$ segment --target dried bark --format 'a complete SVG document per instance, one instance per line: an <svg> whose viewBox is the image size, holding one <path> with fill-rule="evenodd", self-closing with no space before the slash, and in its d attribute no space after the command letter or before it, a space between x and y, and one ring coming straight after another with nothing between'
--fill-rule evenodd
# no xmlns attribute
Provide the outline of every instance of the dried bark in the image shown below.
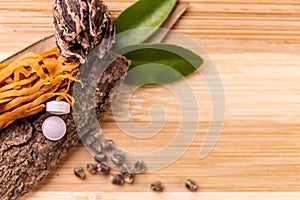
<svg viewBox="0 0 300 200"><path fill-rule="evenodd" d="M78 124L74 125L74 115L70 114L62 116L67 125L67 134L61 140L53 142L46 139L43 135L41 129L43 120L49 116L45 111L34 116L18 120L8 127L0 132L0 199L8 199L12 200L17 199L34 188L40 180L42 180L57 163L78 143L79 139L76 129ZM119 57L115 60L113 53L108 53L104 58L100 60L102 64L114 58L114 60L104 72L97 87L93 106L86 104L82 105L84 99L76 99L78 106L79 104L87 111L91 111L96 108L96 114L98 118L102 117L106 110L110 107L112 95L119 79L123 77L128 69L130 62L123 57ZM89 125L89 119L83 124L79 124L80 127L83 128ZM93 71L93 76L96 81L99 77L99 73ZM92 79L82 81L86 84ZM91 91L96 89L94 87L90 87ZM80 113L76 113L84 115L89 112ZM84 86L89 88L88 84ZM107 61L104 60L106 56ZM86 116L80 116L84 118Z"/></svg>

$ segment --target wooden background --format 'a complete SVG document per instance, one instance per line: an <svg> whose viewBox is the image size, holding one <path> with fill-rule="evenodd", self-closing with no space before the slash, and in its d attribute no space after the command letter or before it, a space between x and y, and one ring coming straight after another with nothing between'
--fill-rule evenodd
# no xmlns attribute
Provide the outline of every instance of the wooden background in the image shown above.
<svg viewBox="0 0 300 200"><path fill-rule="evenodd" d="M300 58L300 0L189 0L190 6L186 13L175 26L175 30L192 38L207 51L217 68L222 78L226 95L226 114L225 125L220 139L212 153L204 159L198 159L199 150L211 120L211 100L208 89L199 75L194 75L188 78L198 97L201 118L198 133L193 143L181 158L169 166L154 173L138 176L135 184L122 187L111 185L107 177L101 176L89 176L84 182L73 176L72 167L81 166L94 160L80 143L62 163L53 170L50 175L35 188L34 192L27 195L24 199L102 199L125 199L140 198L151 199L155 198L176 199L187 197L198 199L205 192L296 192L300 190ZM38 40L53 33L51 10L52 0L0 0L0 60L5 58ZM174 104L174 98L167 89L159 87L141 88L131 98L131 113L135 121L139 123L148 122L149 118L148 111L154 103L163 104L168 112L168 120L165 127L157 137L144 141L132 141L119 130L109 112L102 125L107 135L115 140L118 146L130 150L151 151L163 146L170 140L180 125L174 118L178 113L179 106ZM105 0L113 15L117 16L123 9L132 4L135 0ZM194 179L200 187L200 193L190 194L183 186L183 182L188 178ZM156 180L162 180L165 186L165 193L153 194L149 189L149 184Z"/></svg>

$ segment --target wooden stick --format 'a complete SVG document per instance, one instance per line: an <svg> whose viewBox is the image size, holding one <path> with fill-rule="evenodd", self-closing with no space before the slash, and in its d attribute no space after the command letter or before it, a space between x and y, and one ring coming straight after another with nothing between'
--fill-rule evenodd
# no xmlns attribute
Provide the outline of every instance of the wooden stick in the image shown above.
<svg viewBox="0 0 300 200"><path fill-rule="evenodd" d="M145 42L149 43L158 43L162 42L169 32L169 31L176 23L185 12L188 8L189 4L188 2L178 2L176 6L173 11L168 18L163 24L161 27L162 29L159 30Z"/></svg>

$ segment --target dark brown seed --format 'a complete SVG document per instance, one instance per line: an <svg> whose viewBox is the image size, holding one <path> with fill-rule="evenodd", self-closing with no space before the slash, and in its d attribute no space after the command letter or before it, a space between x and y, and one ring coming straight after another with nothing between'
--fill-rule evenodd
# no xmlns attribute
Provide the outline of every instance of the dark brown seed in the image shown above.
<svg viewBox="0 0 300 200"><path fill-rule="evenodd" d="M110 171L110 167L107 165L103 163L101 163L97 165L97 171L103 174L108 175Z"/></svg>
<svg viewBox="0 0 300 200"><path fill-rule="evenodd" d="M162 181L157 181L153 183L150 185L151 190L158 192L164 191L163 190L164 188L161 182Z"/></svg>
<svg viewBox="0 0 300 200"><path fill-rule="evenodd" d="M132 173L127 173L129 172L125 173L124 172L123 176L126 183L132 184L134 181L134 174Z"/></svg>
<svg viewBox="0 0 300 200"><path fill-rule="evenodd" d="M115 149L117 150L114 150L111 156L111 160L115 165L119 166L123 164L124 163L125 153L119 149Z"/></svg>
<svg viewBox="0 0 300 200"><path fill-rule="evenodd" d="M85 144L88 144L86 145L91 146L96 140L96 138L92 135L88 136L85 140Z"/></svg>
<svg viewBox="0 0 300 200"><path fill-rule="evenodd" d="M104 152L101 152L101 153L94 156L94 159L98 162L100 163L106 161L107 156L106 155Z"/></svg>
<svg viewBox="0 0 300 200"><path fill-rule="evenodd" d="M124 164L119 167L120 172L125 172L134 173L134 169L130 169L127 164Z"/></svg>
<svg viewBox="0 0 300 200"><path fill-rule="evenodd" d="M140 160L142 161L137 161L134 165L134 169L136 173L142 173L146 172L147 169L145 164L144 161Z"/></svg>
<svg viewBox="0 0 300 200"><path fill-rule="evenodd" d="M113 141L111 140L105 140L103 143L103 147L105 150L109 150L109 151L114 149L115 147L115 145Z"/></svg>
<svg viewBox="0 0 300 200"><path fill-rule="evenodd" d="M123 177L125 182L130 184L134 182L134 174L129 172L121 172L121 173Z"/></svg>
<svg viewBox="0 0 300 200"><path fill-rule="evenodd" d="M85 173L82 167L78 167L80 168L74 168L74 172L75 176L81 179L85 179L86 177Z"/></svg>
<svg viewBox="0 0 300 200"><path fill-rule="evenodd" d="M185 186L188 190L193 191L197 191L198 187L195 182L189 179L185 182Z"/></svg>
<svg viewBox="0 0 300 200"><path fill-rule="evenodd" d="M86 167L88 172L92 174L96 174L97 172L97 164L93 164L89 163L89 165L88 163Z"/></svg>
<svg viewBox="0 0 300 200"><path fill-rule="evenodd" d="M103 149L101 143L100 143L97 141L95 141L91 146L91 147L96 154L100 154L103 153Z"/></svg>
<svg viewBox="0 0 300 200"><path fill-rule="evenodd" d="M123 185L125 182L123 176L120 174L112 174L110 177L112 183L116 185Z"/></svg>

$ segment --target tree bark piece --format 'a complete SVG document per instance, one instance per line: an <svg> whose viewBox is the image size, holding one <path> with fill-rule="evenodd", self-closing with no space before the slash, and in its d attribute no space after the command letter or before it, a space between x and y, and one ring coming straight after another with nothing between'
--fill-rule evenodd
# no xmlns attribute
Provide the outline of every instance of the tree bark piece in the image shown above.
<svg viewBox="0 0 300 200"><path fill-rule="evenodd" d="M50 169L56 165L79 141L79 137L77 133L72 114L65 115L61 116L67 126L67 134L60 140L54 142L46 139L42 134L41 127L43 122L50 114L43 112L34 116L18 120L0 132L0 199L7 199L12 200L17 199L34 188L40 180L41 180L48 174ZM110 64L101 77L97 88L90 87L90 90L96 90L96 94L94 98L94 107L86 107L88 112L96 108L96 113L99 120L104 115L105 111L110 108L112 95L115 87L120 79L124 77L130 64L124 57L113 58L116 56L109 52L106 56L109 60L114 59L114 62ZM95 79L99 78L99 74L93 73ZM88 123L83 125L88 125Z"/></svg>

